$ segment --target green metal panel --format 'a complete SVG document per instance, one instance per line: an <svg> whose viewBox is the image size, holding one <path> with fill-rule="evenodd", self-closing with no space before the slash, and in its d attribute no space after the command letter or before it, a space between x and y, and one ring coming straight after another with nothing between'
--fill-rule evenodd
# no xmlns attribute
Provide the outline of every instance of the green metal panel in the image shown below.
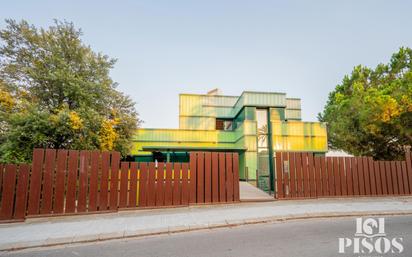
<svg viewBox="0 0 412 257"><path fill-rule="evenodd" d="M245 112L245 120L256 120L256 107L246 107L244 108Z"/></svg>
<svg viewBox="0 0 412 257"><path fill-rule="evenodd" d="M246 179L245 162L245 153L243 152L239 154L239 175L240 179Z"/></svg>
<svg viewBox="0 0 412 257"><path fill-rule="evenodd" d="M179 116L199 116L222 117L220 116L229 117L233 117L232 112L234 103L237 101L238 97L230 96L219 96L201 95L197 95L181 94L179 97Z"/></svg>
<svg viewBox="0 0 412 257"><path fill-rule="evenodd" d="M283 108L270 108L270 121L285 120L285 109Z"/></svg>
<svg viewBox="0 0 412 257"><path fill-rule="evenodd" d="M133 141L164 142L209 142L213 143L222 142L234 143L241 136L237 131L233 131L199 130L191 130L169 129L137 129Z"/></svg>
<svg viewBox="0 0 412 257"><path fill-rule="evenodd" d="M179 99L180 103L179 112L179 116L205 116L227 118L233 118L241 111L244 106L269 107L286 107L286 99L284 93L251 92L243 92L240 97L228 96L193 95L181 94Z"/></svg>
<svg viewBox="0 0 412 257"><path fill-rule="evenodd" d="M179 118L179 128L185 130L215 130L215 126L216 118L212 117L198 117L182 116L180 117Z"/></svg>
<svg viewBox="0 0 412 257"><path fill-rule="evenodd" d="M251 180L256 180L257 161L257 152L250 151L246 151L248 152L245 152L245 168L247 168L248 174L248 178Z"/></svg>
<svg viewBox="0 0 412 257"><path fill-rule="evenodd" d="M301 99L297 98L286 98L286 108L289 109L299 109L300 111L301 107Z"/></svg>
<svg viewBox="0 0 412 257"><path fill-rule="evenodd" d="M285 119L289 120L290 119L297 120L301 120L301 110L295 110L285 109Z"/></svg>
<svg viewBox="0 0 412 257"><path fill-rule="evenodd" d="M286 107L286 98L284 93L279 93L257 92L248 92L246 91L242 93L242 94L239 98L234 107L234 115L235 115L241 110L243 106L269 107Z"/></svg>

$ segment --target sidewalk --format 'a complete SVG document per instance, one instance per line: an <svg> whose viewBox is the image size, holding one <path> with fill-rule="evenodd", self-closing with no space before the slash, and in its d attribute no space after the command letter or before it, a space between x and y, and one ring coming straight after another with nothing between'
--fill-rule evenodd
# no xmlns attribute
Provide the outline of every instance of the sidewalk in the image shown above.
<svg viewBox="0 0 412 257"><path fill-rule="evenodd" d="M30 219L23 223L0 224L0 250L7 250L78 242L82 242L148 235L229 226L266 222L315 217L331 217L369 215L383 215L412 214L412 197L378 197L374 198L330 199L299 200L252 203L243 203L227 205L199 206L165 209L122 211L117 213L90 215Z"/></svg>

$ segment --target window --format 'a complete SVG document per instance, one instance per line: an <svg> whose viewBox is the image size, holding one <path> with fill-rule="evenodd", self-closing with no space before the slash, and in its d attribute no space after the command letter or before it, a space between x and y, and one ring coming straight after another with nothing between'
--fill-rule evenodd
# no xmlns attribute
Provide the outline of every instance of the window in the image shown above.
<svg viewBox="0 0 412 257"><path fill-rule="evenodd" d="M216 119L216 130L231 131L233 130L233 122L232 120Z"/></svg>

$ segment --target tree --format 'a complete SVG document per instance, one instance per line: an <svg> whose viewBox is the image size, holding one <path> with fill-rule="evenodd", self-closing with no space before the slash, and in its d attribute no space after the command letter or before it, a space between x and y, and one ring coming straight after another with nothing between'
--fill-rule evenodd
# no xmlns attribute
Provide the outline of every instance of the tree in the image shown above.
<svg viewBox="0 0 412 257"><path fill-rule="evenodd" d="M30 161L33 147L47 147L54 148L116 150L121 152L123 156L127 155L131 148L131 138L140 121L132 100L126 95L116 90L117 85L110 77L109 73L116 61L103 54L94 52L90 47L83 44L80 38L82 34L81 30L76 29L72 23L56 21L48 29L38 28L23 21L6 20L7 27L0 31L0 122L3 126L0 130L0 162L15 162Z"/></svg>
<svg viewBox="0 0 412 257"><path fill-rule="evenodd" d="M377 159L403 159L405 147L412 145L412 50L408 48L400 48L398 52L394 54L388 64L379 64L374 70L360 65L355 67L350 75L345 76L340 84L336 86L335 90L329 94L329 98L323 112L319 116L319 120L327 123L329 144L331 148L343 150L355 155L369 155Z"/></svg>

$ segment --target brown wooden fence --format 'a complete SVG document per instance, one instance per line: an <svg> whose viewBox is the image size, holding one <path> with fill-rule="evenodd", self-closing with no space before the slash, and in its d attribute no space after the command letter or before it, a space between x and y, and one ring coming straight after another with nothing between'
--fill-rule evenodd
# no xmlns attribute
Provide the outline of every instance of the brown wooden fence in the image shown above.
<svg viewBox="0 0 412 257"><path fill-rule="evenodd" d="M375 161L369 157L315 157L312 153L276 152L275 166L276 174L275 183L277 190L275 196L279 199L313 198L320 197L366 196L393 195L408 195L412 194L412 170L411 153L407 151L405 161Z"/></svg>
<svg viewBox="0 0 412 257"><path fill-rule="evenodd" d="M103 212L114 211L124 208L139 208L177 206L183 206L191 204L223 203L239 201L239 184L238 153L228 153L194 152L190 153L190 163L120 162L120 154L116 152L82 151L73 150L35 149L33 153L33 160L32 165L23 164L19 165L10 164L0 165L0 221L22 220L26 217Z"/></svg>

